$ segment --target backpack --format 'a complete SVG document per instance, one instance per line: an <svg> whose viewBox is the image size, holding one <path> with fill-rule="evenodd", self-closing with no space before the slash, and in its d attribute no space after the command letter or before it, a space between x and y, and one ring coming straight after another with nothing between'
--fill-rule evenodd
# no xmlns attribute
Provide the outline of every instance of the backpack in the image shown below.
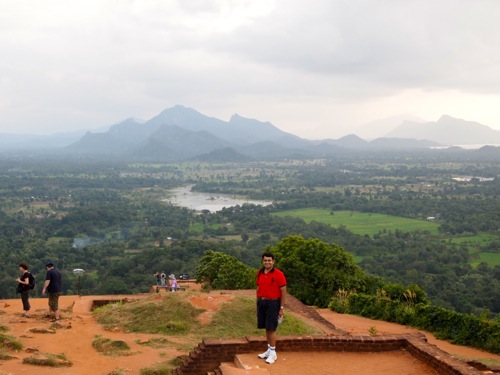
<svg viewBox="0 0 500 375"><path fill-rule="evenodd" d="M35 278L30 272L29 275L29 285L28 283L29 289L33 289L35 288L36 282Z"/></svg>

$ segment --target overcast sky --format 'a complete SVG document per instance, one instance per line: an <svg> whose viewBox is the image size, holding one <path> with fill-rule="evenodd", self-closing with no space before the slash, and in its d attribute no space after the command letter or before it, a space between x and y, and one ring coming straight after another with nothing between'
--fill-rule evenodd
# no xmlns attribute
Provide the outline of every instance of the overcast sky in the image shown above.
<svg viewBox="0 0 500 375"><path fill-rule="evenodd" d="M0 0L0 132L42 134L83 129L94 130L134 117L148 120L165 109L178 104L193 108L204 114L227 121L234 114L270 122L282 130L307 138L336 138L353 132L364 123L399 115L412 115L427 121L436 121L443 114L478 122L500 131L500 0L163 0Z"/></svg>

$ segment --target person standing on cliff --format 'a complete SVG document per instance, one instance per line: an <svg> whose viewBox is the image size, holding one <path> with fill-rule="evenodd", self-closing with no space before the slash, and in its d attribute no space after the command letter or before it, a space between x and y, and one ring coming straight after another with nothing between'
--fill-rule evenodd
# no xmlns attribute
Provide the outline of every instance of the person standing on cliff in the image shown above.
<svg viewBox="0 0 500 375"><path fill-rule="evenodd" d="M29 301L30 288L29 279L30 274L28 270L29 266L25 263L20 263L18 267L22 275L15 280L19 283L20 289L21 298L24 312L21 317L30 317L30 311L31 307Z"/></svg>
<svg viewBox="0 0 500 375"><path fill-rule="evenodd" d="M47 271L46 276L42 292L42 296L48 293L49 315L53 313L53 317L52 322L58 322L60 318L59 314L59 310L58 301L62 291L62 277L61 273L57 270L52 262L47 262L45 266Z"/></svg>
<svg viewBox="0 0 500 375"><path fill-rule="evenodd" d="M257 289L256 295L257 299L257 328L266 330L266 336L268 347L266 351L258 355L259 358L266 359L266 363L273 364L277 359L276 348L277 332L278 322L282 320L284 315L284 307L286 300L286 278L282 271L274 267L275 259L274 253L266 252L261 256L262 268L258 271L256 279Z"/></svg>

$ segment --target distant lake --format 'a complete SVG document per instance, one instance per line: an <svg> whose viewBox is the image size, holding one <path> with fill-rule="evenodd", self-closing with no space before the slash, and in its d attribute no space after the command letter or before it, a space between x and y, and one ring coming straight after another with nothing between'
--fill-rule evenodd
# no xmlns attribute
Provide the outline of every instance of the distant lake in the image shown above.
<svg viewBox="0 0 500 375"><path fill-rule="evenodd" d="M191 192L191 185L170 190L172 196L163 200L175 205L199 211L204 210L210 210L210 212L216 212L229 207L246 204L252 204L266 206L273 203L269 201L260 201L248 199L244 197L224 194L217 194L198 192Z"/></svg>

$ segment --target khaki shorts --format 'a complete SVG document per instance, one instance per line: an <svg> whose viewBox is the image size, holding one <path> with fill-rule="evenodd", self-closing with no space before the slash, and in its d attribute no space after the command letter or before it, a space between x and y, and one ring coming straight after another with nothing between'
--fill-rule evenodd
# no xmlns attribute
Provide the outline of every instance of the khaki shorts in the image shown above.
<svg viewBox="0 0 500 375"><path fill-rule="evenodd" d="M57 292L55 293L49 293L49 300L48 304L51 311L58 311L58 300L61 293Z"/></svg>

